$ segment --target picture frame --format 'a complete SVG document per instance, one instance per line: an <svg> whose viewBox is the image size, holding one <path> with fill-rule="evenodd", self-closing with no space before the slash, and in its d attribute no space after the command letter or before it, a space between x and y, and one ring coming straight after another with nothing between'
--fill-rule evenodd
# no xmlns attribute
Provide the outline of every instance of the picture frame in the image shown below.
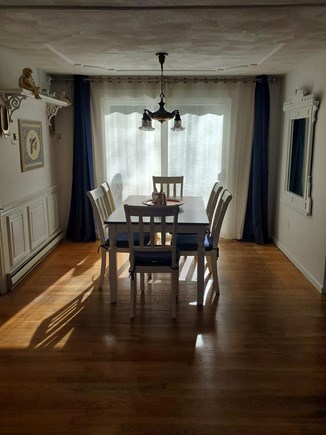
<svg viewBox="0 0 326 435"><path fill-rule="evenodd" d="M43 146L42 127L42 123L38 121L18 120L19 128L20 152L21 164L21 168L22 172L44 166L44 153Z"/></svg>

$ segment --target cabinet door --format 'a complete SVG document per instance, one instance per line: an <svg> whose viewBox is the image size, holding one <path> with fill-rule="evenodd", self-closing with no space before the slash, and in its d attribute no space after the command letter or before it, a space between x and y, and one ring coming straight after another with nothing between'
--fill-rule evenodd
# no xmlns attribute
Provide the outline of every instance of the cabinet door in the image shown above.
<svg viewBox="0 0 326 435"><path fill-rule="evenodd" d="M48 228L49 236L50 236L60 229L59 227L58 206L57 192L54 192L49 195L48 195L46 199L47 203L47 208Z"/></svg>
<svg viewBox="0 0 326 435"><path fill-rule="evenodd" d="M8 239L9 257L11 269L18 265L22 263L30 252L28 237L28 228L27 219L26 208L23 207L10 214L6 215L7 231Z"/></svg>
<svg viewBox="0 0 326 435"><path fill-rule="evenodd" d="M41 198L27 205L28 220L29 226L29 235L31 251L35 249L44 242L47 238L48 232L46 223L47 221L45 202L44 198Z"/></svg>

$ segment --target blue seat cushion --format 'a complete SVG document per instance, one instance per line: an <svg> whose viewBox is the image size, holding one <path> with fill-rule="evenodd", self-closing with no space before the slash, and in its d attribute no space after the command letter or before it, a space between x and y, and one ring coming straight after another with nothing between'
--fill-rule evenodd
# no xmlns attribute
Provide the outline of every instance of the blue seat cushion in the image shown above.
<svg viewBox="0 0 326 435"><path fill-rule="evenodd" d="M116 247L119 248L128 248L129 246L128 237L128 233L126 232L120 232L122 233L117 233L116 240ZM150 233L144 233L144 244L148 244L150 240ZM134 233L134 243L139 246L139 237L138 233ZM110 240L106 239L105 245L109 247L110 245Z"/></svg>
<svg viewBox="0 0 326 435"><path fill-rule="evenodd" d="M172 258L172 253L170 252L136 252L135 255L135 266L153 266L157 265L162 266L171 266ZM180 255L178 249L177 252L177 262L179 261Z"/></svg>
<svg viewBox="0 0 326 435"><path fill-rule="evenodd" d="M194 234L177 234L177 238L176 240L177 246L180 251L197 251L198 249L198 235ZM205 251L209 251L213 249L213 240L212 236L208 235L205 236L204 245Z"/></svg>

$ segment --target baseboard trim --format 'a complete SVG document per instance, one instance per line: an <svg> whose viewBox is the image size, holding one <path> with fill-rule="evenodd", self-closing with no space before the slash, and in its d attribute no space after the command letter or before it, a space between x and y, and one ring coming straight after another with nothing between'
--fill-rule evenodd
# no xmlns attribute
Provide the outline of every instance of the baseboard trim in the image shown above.
<svg viewBox="0 0 326 435"><path fill-rule="evenodd" d="M26 262L17 269L9 274L6 275L7 281L7 290L9 291L13 289L29 272L35 268L46 255L48 255L63 238L64 237L62 232L60 232L45 246Z"/></svg>
<svg viewBox="0 0 326 435"><path fill-rule="evenodd" d="M320 294L325 294L326 290L322 283L319 283L303 266L300 262L298 262L296 258L287 250L283 244L279 242L276 238L272 237L273 243L283 252L296 267L309 281L316 289Z"/></svg>

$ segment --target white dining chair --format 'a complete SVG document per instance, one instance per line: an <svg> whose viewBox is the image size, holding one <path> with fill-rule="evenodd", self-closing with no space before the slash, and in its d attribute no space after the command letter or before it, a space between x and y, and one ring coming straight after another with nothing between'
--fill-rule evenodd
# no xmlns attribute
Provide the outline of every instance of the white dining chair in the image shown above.
<svg viewBox="0 0 326 435"><path fill-rule="evenodd" d="M106 181L101 184L101 188L104 190L106 201L107 201L108 209L111 210L111 214L116 208L116 207L112 192L108 182Z"/></svg>
<svg viewBox="0 0 326 435"><path fill-rule="evenodd" d="M216 207L217 202L221 192L223 190L223 186L218 182L215 182L211 190L209 198L206 207L206 211L208 218L209 222L209 226L207 228L207 233L211 232L212 221L214 216L214 214ZM187 233L189 235L194 233Z"/></svg>
<svg viewBox="0 0 326 435"><path fill-rule="evenodd" d="M178 292L179 276L179 268L178 270L179 257L176 245L176 238L179 208L177 205L165 207L159 206L134 206L125 204L124 206L129 237L130 255L130 318L134 319L137 293L137 282L136 277L137 273L171 273L171 301L172 317L176 319L176 300ZM134 243L134 233L139 234L139 245ZM150 240L147 244L144 235L148 230L150 234ZM167 225L167 218L172 218L172 230L171 225ZM156 241L155 233L159 233L159 245ZM172 236L172 243L169 242Z"/></svg>
<svg viewBox="0 0 326 435"><path fill-rule="evenodd" d="M167 198L179 199L183 199L183 192L184 176L152 176L153 186L153 191L161 192L162 191L166 193Z"/></svg>
<svg viewBox="0 0 326 435"><path fill-rule="evenodd" d="M221 192L222 192L223 188L219 181L215 182L210 193L206 208L206 212L210 223L210 227L209 230L211 230L211 226L215 211L217 202Z"/></svg>
<svg viewBox="0 0 326 435"><path fill-rule="evenodd" d="M231 194L226 188L218 199L218 200L211 227L211 232L205 236L204 244L206 261L207 263L208 269L213 278L213 289L217 295L219 292L219 287L217 265L217 261L219 257L219 242L220 232L227 209L232 198ZM179 250L181 256L197 256L198 252L198 236L191 234L177 234L177 247Z"/></svg>
<svg viewBox="0 0 326 435"><path fill-rule="evenodd" d="M101 248L101 265L100 276L98 286L100 290L103 286L106 269L106 260L110 247L110 241L108 235L108 230L107 225L104 223L105 219L113 212L108 207L107 199L104 190L101 186L86 193L91 203L100 242L99 250ZM127 232L117 233L116 242L116 248L117 252L129 252L129 241ZM144 276L141 274L141 289L144 290ZM149 234L146 235L146 240L149 241ZM137 238L135 234L135 243L137 243Z"/></svg>

